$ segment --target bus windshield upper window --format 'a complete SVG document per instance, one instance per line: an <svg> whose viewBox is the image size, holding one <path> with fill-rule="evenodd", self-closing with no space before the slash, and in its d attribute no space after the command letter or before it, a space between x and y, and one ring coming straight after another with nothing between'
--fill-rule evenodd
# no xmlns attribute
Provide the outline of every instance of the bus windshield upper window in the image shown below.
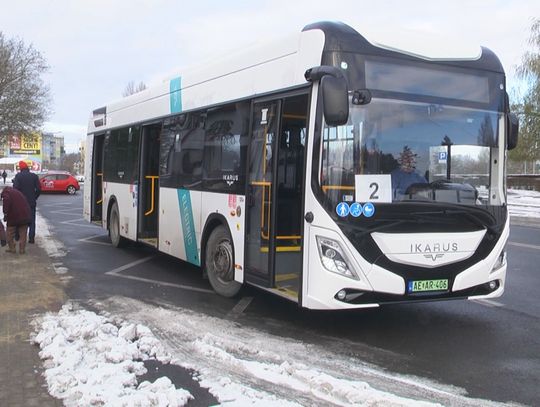
<svg viewBox="0 0 540 407"><path fill-rule="evenodd" d="M370 61L366 61L365 65L366 75L366 88L371 89L427 96L432 96L450 99L455 99L481 103L489 103L489 81L487 77L468 73L430 69L417 66L408 66Z"/></svg>

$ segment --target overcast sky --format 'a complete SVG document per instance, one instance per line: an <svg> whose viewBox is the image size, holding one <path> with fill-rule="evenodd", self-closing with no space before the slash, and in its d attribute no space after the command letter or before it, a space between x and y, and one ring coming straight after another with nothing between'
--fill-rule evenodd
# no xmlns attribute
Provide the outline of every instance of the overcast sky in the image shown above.
<svg viewBox="0 0 540 407"><path fill-rule="evenodd" d="M217 1L157 0L0 0L0 30L8 37L19 37L39 50L49 63L50 71L44 79L49 82L53 99L53 114L44 129L59 133L64 136L68 152L77 151L79 140L85 137L87 123L91 110L119 97L129 81L144 81L147 85L160 81L178 68L199 62L234 49L284 33L299 31L307 24L323 20L339 20L351 25L361 33L363 29L398 27L426 32L425 42L441 36L449 37L459 43L470 42L490 48L500 57L508 76L508 89L516 88L515 69L527 47L532 18L540 18L540 0L454 0L450 1L394 0L338 0L326 1L285 0L257 1L237 0Z"/></svg>

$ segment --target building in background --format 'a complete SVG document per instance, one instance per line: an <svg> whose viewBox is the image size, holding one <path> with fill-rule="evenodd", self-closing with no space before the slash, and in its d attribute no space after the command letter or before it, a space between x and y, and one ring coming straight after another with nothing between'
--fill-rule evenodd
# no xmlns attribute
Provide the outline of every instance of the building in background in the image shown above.
<svg viewBox="0 0 540 407"><path fill-rule="evenodd" d="M85 161L84 163L86 141L82 138L79 143L79 149L78 147L79 157L79 161L77 161L74 165L74 173L78 175L84 175Z"/></svg>
<svg viewBox="0 0 540 407"><path fill-rule="evenodd" d="M61 166L63 157L65 155L64 142L64 137L58 135L54 133L43 133L43 169L57 169Z"/></svg>

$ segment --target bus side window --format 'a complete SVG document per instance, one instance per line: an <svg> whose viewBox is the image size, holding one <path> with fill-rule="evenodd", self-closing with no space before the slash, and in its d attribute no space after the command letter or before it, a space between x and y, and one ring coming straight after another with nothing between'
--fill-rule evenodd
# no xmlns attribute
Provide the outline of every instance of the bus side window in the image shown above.
<svg viewBox="0 0 540 407"><path fill-rule="evenodd" d="M197 112L180 115L165 122L161 136L161 149L160 184L169 187L196 187L201 181L202 170L200 170L204 143L204 113Z"/></svg>
<svg viewBox="0 0 540 407"><path fill-rule="evenodd" d="M249 113L249 103L238 103L209 111L205 128L205 137L203 175L204 187L210 190L231 193L239 193L244 186L245 174L245 157L248 133Z"/></svg>

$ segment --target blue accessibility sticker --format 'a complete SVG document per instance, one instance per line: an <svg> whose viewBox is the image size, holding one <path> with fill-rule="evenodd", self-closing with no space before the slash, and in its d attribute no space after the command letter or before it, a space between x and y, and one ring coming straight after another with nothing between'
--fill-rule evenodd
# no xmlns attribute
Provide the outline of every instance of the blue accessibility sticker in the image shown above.
<svg viewBox="0 0 540 407"><path fill-rule="evenodd" d="M365 217L371 217L374 215L375 211L375 206L370 202L366 203L365 202L363 209L363 213Z"/></svg>
<svg viewBox="0 0 540 407"><path fill-rule="evenodd" d="M340 202L336 207L336 213L341 217L345 217L349 214L350 210L350 209L349 205L345 202Z"/></svg>
<svg viewBox="0 0 540 407"><path fill-rule="evenodd" d="M361 204L356 202L350 205L350 214L354 217L358 217L361 215L362 215L363 208Z"/></svg>

